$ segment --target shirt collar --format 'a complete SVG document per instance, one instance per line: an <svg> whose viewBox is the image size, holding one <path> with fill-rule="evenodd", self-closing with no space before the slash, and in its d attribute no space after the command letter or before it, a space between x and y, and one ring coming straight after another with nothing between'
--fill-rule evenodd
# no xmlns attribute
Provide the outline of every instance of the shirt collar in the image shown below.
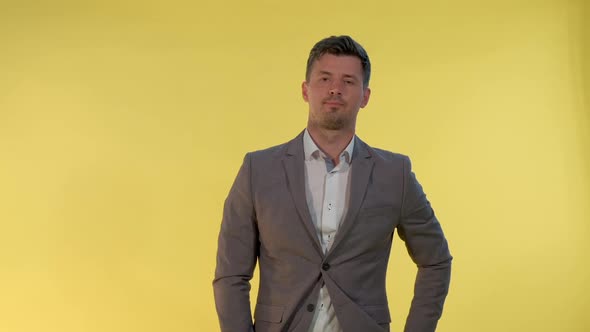
<svg viewBox="0 0 590 332"><path fill-rule="evenodd" d="M319 149L309 134L307 129L305 129L303 137L304 149L305 160L311 160L319 157L320 156L327 158L324 152ZM345 160L349 165L351 162L352 155L354 147L355 137L354 135L351 140L347 146L344 150L340 155L340 159L344 158L344 162Z"/></svg>

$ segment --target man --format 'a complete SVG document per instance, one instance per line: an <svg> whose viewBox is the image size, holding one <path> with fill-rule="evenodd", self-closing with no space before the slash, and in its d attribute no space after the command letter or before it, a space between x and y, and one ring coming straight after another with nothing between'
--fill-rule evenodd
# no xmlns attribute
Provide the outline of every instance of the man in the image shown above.
<svg viewBox="0 0 590 332"><path fill-rule="evenodd" d="M309 105L308 127L290 142L264 150L247 154L225 203L218 245L217 265L213 284L218 315L222 332L271 331L317 332L373 332L389 330L390 317L386 292L386 270L395 228L406 244L409 254L418 267L413 300L404 331L415 332L434 331L441 315L450 280L451 256L440 225L411 169L409 157L370 147L354 135L357 114L369 101L370 60L364 48L348 36L333 36L320 41L311 50L307 65L306 78L302 85L302 97ZM259 264L260 282L253 325L249 301L250 282L257 260Z"/></svg>

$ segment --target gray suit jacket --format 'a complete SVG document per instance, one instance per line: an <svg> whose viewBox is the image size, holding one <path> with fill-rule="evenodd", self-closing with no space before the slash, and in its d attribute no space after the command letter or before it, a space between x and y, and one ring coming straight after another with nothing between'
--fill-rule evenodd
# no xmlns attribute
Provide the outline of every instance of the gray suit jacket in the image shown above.
<svg viewBox="0 0 590 332"><path fill-rule="evenodd" d="M323 253L306 203L303 140L301 134L286 144L247 154L226 200L218 243L217 264L213 284L217 311L222 332L250 332L253 326L249 300L250 282L257 260L259 264L260 282L254 318L256 332L276 332L281 331L308 332L320 287L325 284L332 300L337 317L344 332L381 332L389 330L390 317L386 292L386 270L395 228L405 243L409 254L418 267L413 299L405 328L406 332L421 332L434 331L442 312L450 281L451 257L442 229L411 168L409 157L370 147L357 138L353 152L348 209L329 252Z"/></svg>

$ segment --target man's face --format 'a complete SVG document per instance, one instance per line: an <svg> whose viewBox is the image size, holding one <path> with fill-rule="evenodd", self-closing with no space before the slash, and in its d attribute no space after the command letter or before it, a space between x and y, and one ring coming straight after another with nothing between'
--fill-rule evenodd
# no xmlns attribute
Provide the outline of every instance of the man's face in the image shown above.
<svg viewBox="0 0 590 332"><path fill-rule="evenodd" d="M337 56L327 53L316 60L311 69L308 81L304 81L302 85L302 94L304 99L309 105L309 125L329 130L355 129L356 118L360 108L364 108L368 102L371 90L363 85L363 71L360 59L354 56L342 55Z"/></svg>

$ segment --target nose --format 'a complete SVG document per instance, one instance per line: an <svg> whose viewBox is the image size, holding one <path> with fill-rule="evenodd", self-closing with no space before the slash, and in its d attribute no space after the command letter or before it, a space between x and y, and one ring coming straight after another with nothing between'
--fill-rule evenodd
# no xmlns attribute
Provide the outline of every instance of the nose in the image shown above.
<svg viewBox="0 0 590 332"><path fill-rule="evenodd" d="M329 91L330 95L340 95L338 96L342 95L341 89L337 86L335 85L331 87Z"/></svg>

